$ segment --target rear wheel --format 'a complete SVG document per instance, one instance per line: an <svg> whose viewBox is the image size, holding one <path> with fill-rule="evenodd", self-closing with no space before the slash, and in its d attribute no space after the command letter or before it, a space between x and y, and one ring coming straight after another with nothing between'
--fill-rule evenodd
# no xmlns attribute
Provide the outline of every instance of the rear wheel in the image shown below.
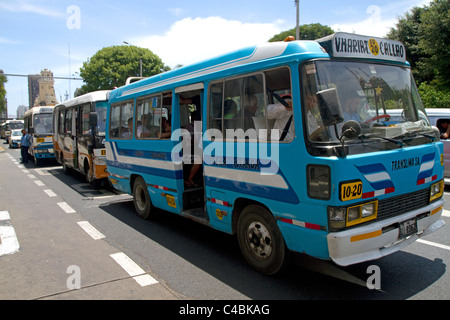
<svg viewBox="0 0 450 320"><path fill-rule="evenodd" d="M135 209L139 217L144 219L148 219L150 215L152 206L151 201L146 183L142 177L137 177L134 183L133 188L133 200Z"/></svg>
<svg viewBox="0 0 450 320"><path fill-rule="evenodd" d="M283 237L276 223L275 218L271 215L269 211L262 207L257 205L250 205L243 210L238 220L237 231L238 241L243 255L246 260L253 268L267 275L272 275L280 271L286 265L288 253Z"/></svg>

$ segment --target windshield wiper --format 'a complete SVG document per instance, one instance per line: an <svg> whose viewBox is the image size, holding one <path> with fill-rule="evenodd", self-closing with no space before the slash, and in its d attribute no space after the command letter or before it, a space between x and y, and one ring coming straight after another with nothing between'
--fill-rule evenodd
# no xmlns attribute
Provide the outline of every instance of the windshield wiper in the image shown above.
<svg viewBox="0 0 450 320"><path fill-rule="evenodd" d="M359 135L358 138L362 140L362 139L367 138L379 138L390 142L399 145L402 149L404 145L405 144L401 141L390 138L385 137L375 134L364 133L364 134Z"/></svg>
<svg viewBox="0 0 450 320"><path fill-rule="evenodd" d="M403 139L404 138L413 138L418 136L419 135L420 135L429 139L433 142L436 141L436 137L433 135L429 135L421 132L415 131L410 131L412 132L407 132L403 134L396 137L397 138Z"/></svg>

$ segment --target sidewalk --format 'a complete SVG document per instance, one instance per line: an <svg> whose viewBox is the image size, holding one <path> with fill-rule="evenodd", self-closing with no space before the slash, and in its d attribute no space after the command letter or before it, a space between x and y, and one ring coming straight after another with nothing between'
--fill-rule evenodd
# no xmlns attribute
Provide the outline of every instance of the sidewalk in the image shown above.
<svg viewBox="0 0 450 320"><path fill-rule="evenodd" d="M11 253L0 255L0 300L54 299L58 300L73 299L124 299L175 300L182 298L161 283L151 270L144 270L119 250L110 245L105 237L86 221L57 195L48 191L33 171L33 165L28 169L22 165L0 146L0 220L0 225L14 230L18 243L18 249ZM2 246L6 247L8 235L3 234L0 227L0 254Z"/></svg>

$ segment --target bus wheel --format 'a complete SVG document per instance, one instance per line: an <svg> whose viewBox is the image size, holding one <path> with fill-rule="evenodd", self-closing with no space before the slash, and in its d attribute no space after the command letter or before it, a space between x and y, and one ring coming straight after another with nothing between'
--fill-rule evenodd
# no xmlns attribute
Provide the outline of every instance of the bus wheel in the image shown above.
<svg viewBox="0 0 450 320"><path fill-rule="evenodd" d="M282 269L286 263L288 252L282 235L273 216L264 208L257 205L250 205L245 208L240 215L237 227L237 235L240 248L244 257L251 267L267 275L273 275Z"/></svg>
<svg viewBox="0 0 450 320"><path fill-rule="evenodd" d="M151 207L151 201L147 187L146 183L142 177L137 177L134 183L133 188L133 200L135 209L139 217L144 219L148 219L150 215Z"/></svg>

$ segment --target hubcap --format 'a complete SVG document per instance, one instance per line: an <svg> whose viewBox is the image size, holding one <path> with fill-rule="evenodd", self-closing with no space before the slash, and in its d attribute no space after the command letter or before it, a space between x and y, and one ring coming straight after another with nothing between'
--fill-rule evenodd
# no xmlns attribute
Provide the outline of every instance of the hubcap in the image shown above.
<svg viewBox="0 0 450 320"><path fill-rule="evenodd" d="M247 230L247 243L249 247L256 256L260 258L265 258L269 257L272 251L272 242L270 233L264 225L258 222L252 222L249 226Z"/></svg>

